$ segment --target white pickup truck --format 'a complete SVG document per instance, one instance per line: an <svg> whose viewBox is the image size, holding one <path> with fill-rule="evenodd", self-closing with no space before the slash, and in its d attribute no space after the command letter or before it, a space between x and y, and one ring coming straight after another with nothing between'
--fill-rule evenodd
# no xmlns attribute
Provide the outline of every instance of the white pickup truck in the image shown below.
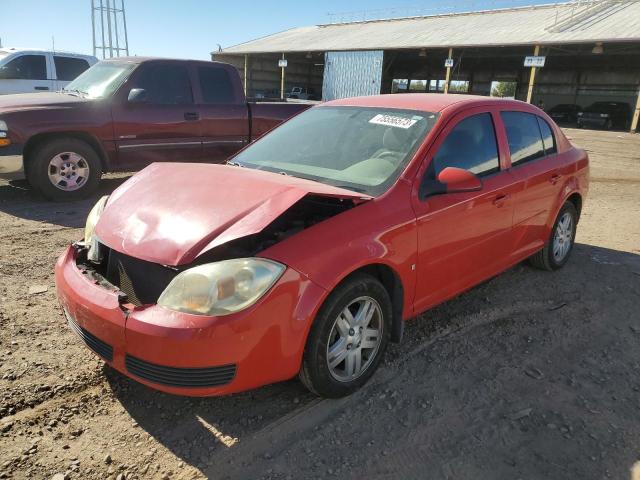
<svg viewBox="0 0 640 480"><path fill-rule="evenodd" d="M41 91L56 91L61 89L98 61L96 57L68 52L49 51L32 49L0 48L0 94L30 93Z"/></svg>

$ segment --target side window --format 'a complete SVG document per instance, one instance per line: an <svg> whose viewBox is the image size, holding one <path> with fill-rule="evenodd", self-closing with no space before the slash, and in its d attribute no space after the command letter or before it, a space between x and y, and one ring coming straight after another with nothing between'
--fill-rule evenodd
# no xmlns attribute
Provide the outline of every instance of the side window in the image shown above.
<svg viewBox="0 0 640 480"><path fill-rule="evenodd" d="M182 65L151 65L144 66L135 82L136 87L145 89L148 103L164 105L193 104L193 97L189 75L187 68Z"/></svg>
<svg viewBox="0 0 640 480"><path fill-rule="evenodd" d="M69 81L73 80L83 72L89 68L89 64L85 59L59 56L54 56L54 61L57 79L64 81Z"/></svg>
<svg viewBox="0 0 640 480"><path fill-rule="evenodd" d="M511 162L513 166L545 156L545 152L536 115L520 112L501 112L501 116L504 123L511 156Z"/></svg>
<svg viewBox="0 0 640 480"><path fill-rule="evenodd" d="M198 68L199 83L204 103L211 104L223 104L234 103L234 92L232 83L226 70L224 68L203 66Z"/></svg>
<svg viewBox="0 0 640 480"><path fill-rule="evenodd" d="M537 118L541 133L545 152L545 155L549 155L557 152L555 138L551 129L547 122L543 119L539 117Z"/></svg>
<svg viewBox="0 0 640 480"><path fill-rule="evenodd" d="M495 130L490 113L483 113L466 118L458 123L450 132L439 148L432 161L435 177L446 167L458 167L469 171L477 175L484 175L499 171L499 160Z"/></svg>
<svg viewBox="0 0 640 480"><path fill-rule="evenodd" d="M7 63L7 64L0 69L0 77L7 79L47 80L46 59L44 55L22 55Z"/></svg>

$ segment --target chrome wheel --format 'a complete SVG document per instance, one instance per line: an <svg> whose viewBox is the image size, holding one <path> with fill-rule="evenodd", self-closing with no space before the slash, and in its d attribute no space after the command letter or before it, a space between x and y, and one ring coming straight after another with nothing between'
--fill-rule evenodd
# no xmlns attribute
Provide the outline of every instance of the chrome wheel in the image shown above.
<svg viewBox="0 0 640 480"><path fill-rule="evenodd" d="M573 238L573 218L570 212L565 212L560 219L557 224L553 239L553 249L552 253L555 261L558 263L562 262L570 251Z"/></svg>
<svg viewBox="0 0 640 480"><path fill-rule="evenodd" d="M371 364L376 356L382 342L384 322L381 308L378 302L371 297L363 296L354 300L342 310L336 319L330 332L327 347L327 362L332 378L342 382L350 382L361 376Z"/></svg>
<svg viewBox="0 0 640 480"><path fill-rule="evenodd" d="M64 191L73 191L83 187L88 180L90 172L89 165L85 158L74 152L63 152L53 157L50 161L48 167L48 176L51 183L57 188Z"/></svg>

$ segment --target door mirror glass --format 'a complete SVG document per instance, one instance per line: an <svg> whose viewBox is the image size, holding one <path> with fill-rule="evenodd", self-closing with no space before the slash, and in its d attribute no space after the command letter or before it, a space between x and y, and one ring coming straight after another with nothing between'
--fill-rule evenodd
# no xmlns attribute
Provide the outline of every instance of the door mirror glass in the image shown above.
<svg viewBox="0 0 640 480"><path fill-rule="evenodd" d="M438 183L443 184L445 193L454 193L478 191L482 189L482 180L476 175L470 171L455 167L447 167L439 173L437 179Z"/></svg>
<svg viewBox="0 0 640 480"><path fill-rule="evenodd" d="M145 89L141 88L134 88L130 90L128 97L128 102L133 103L143 103L147 102L147 93Z"/></svg>

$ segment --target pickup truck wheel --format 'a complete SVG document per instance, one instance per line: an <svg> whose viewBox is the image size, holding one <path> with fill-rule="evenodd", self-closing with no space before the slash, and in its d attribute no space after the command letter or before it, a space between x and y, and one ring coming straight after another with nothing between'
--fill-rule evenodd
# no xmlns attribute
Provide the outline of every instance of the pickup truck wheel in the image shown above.
<svg viewBox="0 0 640 480"><path fill-rule="evenodd" d="M557 217L548 240L543 249L539 251L528 259L530 263L537 268L552 271L561 268L568 260L574 244L578 216L577 211L573 203L569 202L565 202Z"/></svg>
<svg viewBox="0 0 640 480"><path fill-rule="evenodd" d="M323 304L311 328L304 353L302 366L299 376L301 380L310 391L323 397L336 398L348 395L364 385L376 370L383 356L390 337L392 310L392 305L388 292L378 280L366 274L356 274L334 290Z"/></svg>
<svg viewBox="0 0 640 480"><path fill-rule="evenodd" d="M99 156L91 146L82 140L71 138L63 138L50 141L38 147L34 152L26 170L29 183L48 199L59 201L65 201L82 199L93 193L98 186L102 172Z"/></svg>

